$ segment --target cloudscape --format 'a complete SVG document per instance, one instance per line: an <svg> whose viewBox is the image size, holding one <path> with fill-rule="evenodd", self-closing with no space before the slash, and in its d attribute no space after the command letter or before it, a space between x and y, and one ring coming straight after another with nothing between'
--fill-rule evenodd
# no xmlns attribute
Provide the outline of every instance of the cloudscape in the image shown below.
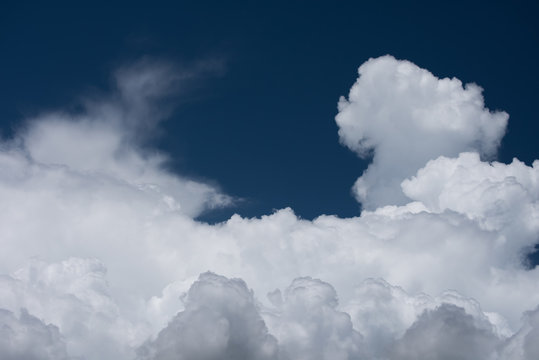
<svg viewBox="0 0 539 360"><path fill-rule="evenodd" d="M243 360L404 360L411 359L539 360L539 161L536 153L503 155L505 138L511 135L513 114L489 99L489 87L461 71L454 75L422 65L438 63L405 58L397 45L359 58L339 93L319 91L331 105L330 114L323 114L321 126L307 107L299 111L279 103L284 98L314 107L318 100L294 89L332 87L329 77L308 61L301 62L310 77L283 72L286 84L276 80L269 95L251 94L214 79L225 76L234 56L220 52L179 60L174 55L147 50L164 38L143 37L142 32L122 37L146 49L143 53L116 57L97 50L95 56L110 56L105 80L87 75L84 86L75 86L69 79L75 73L66 60L64 77L54 80L64 84L69 96L42 92L37 70L28 69L34 89L29 87L25 110L6 127L2 122L0 141L0 359L11 360ZM271 60L278 64L280 55L269 61L249 57L248 62L258 74L247 79L268 86L276 72L269 69ZM328 188L343 181L339 189L353 205L346 210L324 209ZM275 110L286 119L303 118L282 128L278 119L268 122L278 130L253 130L266 112L274 117ZM342 180L335 154L354 162L353 177ZM210 45L188 32L182 39L195 50ZM326 172L313 175L307 163L328 163ZM202 166L221 168L223 179L201 171ZM292 44L284 57L294 58L295 32L286 30ZM279 35L279 22L270 17L271 28L270 37ZM188 110L203 97L205 113ZM286 199L288 193L303 193L303 203ZM302 163L292 149L313 155ZM248 121L236 123L231 118L242 114ZM278 144L266 142L280 132ZM208 113L223 122L207 121ZM285 201L269 200L281 193ZM81 49L88 46L80 32ZM235 98L241 111L229 104ZM338 149L324 157L331 145ZM320 66L326 59L311 60Z"/></svg>
<svg viewBox="0 0 539 360"><path fill-rule="evenodd" d="M2 329L0 352L5 359L416 359L439 353L439 358L532 359L539 355L536 339L539 331L539 269L526 266L524 251L534 247L539 231L539 161L529 166L515 158L510 165L492 161L507 125L509 114L485 108L481 87L450 78L441 79L408 61L386 56L370 59L359 67L359 75L349 94L340 98L336 118L341 142L361 156L369 156L373 161L353 186L355 196L366 206L360 216L350 218L322 215L311 221L300 218L288 207L255 219L237 215L214 225L194 220L205 209L230 206L235 200L211 185L167 171L165 155L142 145L143 135L158 125L162 114L158 99L171 89L162 79L182 78L174 70L155 62L127 65L116 72L114 91L100 99L84 102L83 110L73 113L59 109L27 120L26 125L1 144L0 181L2 244L0 297Z"/></svg>

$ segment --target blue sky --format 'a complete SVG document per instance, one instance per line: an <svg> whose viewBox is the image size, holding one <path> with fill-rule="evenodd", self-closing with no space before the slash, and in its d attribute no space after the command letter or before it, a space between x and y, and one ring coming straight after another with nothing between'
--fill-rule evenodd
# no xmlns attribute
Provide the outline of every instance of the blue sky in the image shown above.
<svg viewBox="0 0 539 360"><path fill-rule="evenodd" d="M499 159L507 163L515 156L529 164L539 154L535 105L539 91L537 2L530 2L395 2L237 2L231 3L202 1L161 3L150 6L144 3L126 3L117 6L101 3L6 4L1 15L0 32L2 95L0 101L1 130L7 137L24 119L48 109L75 107L80 96L105 91L111 86L110 72L123 63L146 57L163 59L189 68L202 61L215 63L216 69L187 86L173 101L177 105L153 145L172 155L171 166L181 173L218 184L225 193L244 199L233 208L206 214L201 218L210 221L223 221L235 212L245 216L258 216L289 205L303 218L311 219L321 214L357 215L360 210L349 189L368 164L339 144L334 119L339 96L346 95L357 75L357 67L369 58L387 54L414 62L439 77L454 76L465 82L474 82L483 87L487 106L493 110L504 110L510 114L509 128L500 149Z"/></svg>

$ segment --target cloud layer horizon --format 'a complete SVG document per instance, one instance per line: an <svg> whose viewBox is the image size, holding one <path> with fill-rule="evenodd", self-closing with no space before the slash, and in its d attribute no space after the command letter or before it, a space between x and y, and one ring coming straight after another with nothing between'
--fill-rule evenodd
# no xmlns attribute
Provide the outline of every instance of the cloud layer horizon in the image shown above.
<svg viewBox="0 0 539 360"><path fill-rule="evenodd" d="M357 217L345 218L322 214L312 221L299 218L290 207L258 218L233 217L222 223L208 224L195 220L203 211L233 205L235 200L214 186L168 171L166 155L149 148L145 141L171 112L165 100L187 79L196 79L198 71L181 71L164 63L139 62L120 69L115 76L115 90L101 98L85 99L81 112L51 112L28 120L12 138L0 142L0 359L402 359L539 359L539 268L526 265L526 256L539 240L539 160L529 166L515 158L510 165L494 161L510 115L485 108L481 87L448 78L440 79L413 63L388 56L371 59L359 67L359 76L348 96L340 98L336 118L341 144L372 162L352 188L364 210Z"/></svg>

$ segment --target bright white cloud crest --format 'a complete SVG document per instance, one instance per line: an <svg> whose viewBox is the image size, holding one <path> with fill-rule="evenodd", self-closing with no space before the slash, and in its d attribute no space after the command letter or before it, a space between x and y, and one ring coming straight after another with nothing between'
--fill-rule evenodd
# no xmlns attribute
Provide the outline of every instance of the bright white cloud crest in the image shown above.
<svg viewBox="0 0 539 360"><path fill-rule="evenodd" d="M388 56L370 60L359 68L360 75L347 100L341 98L337 121L342 142L360 155L373 154L373 162L356 184L357 196L368 210L353 219L323 215L312 221L301 220L288 208L255 220L234 215L228 221L213 226L193 220L204 209L230 204L231 199L211 186L175 175L163 167L167 158L140 145L145 133L168 114L161 100L186 77L164 64L140 63L117 72L117 90L107 99L87 101L81 114L55 113L33 119L15 137L0 144L0 274L0 357L10 359L416 359L435 353L437 358L536 359L539 268L528 270L523 263L523 253L539 239L539 167L536 161L531 168L516 160L509 164L483 162L480 156L494 156L509 116L485 110L480 88L454 79L440 79L412 64Z"/></svg>
<svg viewBox="0 0 539 360"><path fill-rule="evenodd" d="M389 55L367 61L359 69L359 78L350 91L348 99L342 97L339 102L339 113L336 118L341 142L363 157L373 156L370 166L354 185L354 192L365 208L370 209L385 205L403 205L407 201L400 189L400 182L411 176L428 161L441 155L456 156L461 152L474 150L488 157L494 155L506 128L508 116L505 112L491 112L485 108L481 88L474 84L463 85L459 79L439 79L429 72L407 61L399 61Z"/></svg>

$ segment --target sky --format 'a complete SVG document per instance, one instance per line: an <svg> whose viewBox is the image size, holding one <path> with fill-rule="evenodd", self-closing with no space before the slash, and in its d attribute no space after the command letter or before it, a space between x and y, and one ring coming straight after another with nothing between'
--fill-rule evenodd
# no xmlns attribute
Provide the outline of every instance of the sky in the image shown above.
<svg viewBox="0 0 539 360"><path fill-rule="evenodd" d="M0 12L0 358L13 359L413 359L434 355L436 359L536 359L539 355L539 238L539 172L536 112L539 77L539 5L535 2L396 2L179 2L143 3L5 3Z"/></svg>
<svg viewBox="0 0 539 360"><path fill-rule="evenodd" d="M411 61L441 77L456 77L465 82L475 82L484 88L488 108L507 111L512 117L498 158L507 163L515 156L529 164L535 159L538 150L534 136L534 103L538 92L536 3L532 2L455 2L439 4L428 2L338 2L334 4L298 2L277 3L247 2L202 2L157 3L152 7L131 2L116 6L91 2L85 4L30 5L23 2L4 6L0 23L2 96L0 101L2 132L8 136L25 119L46 110L76 106L78 97L110 89L110 74L120 65L146 57L167 61L186 68L197 67L200 62L213 63L214 68L185 88L183 96L178 96L176 110L162 125L162 134L151 144L173 155L171 165L176 171L216 183L228 194L246 200L233 209L204 216L206 221L223 221L235 212L247 216L258 216L289 205L302 217L311 219L321 214L355 216L360 209L348 190L368 164L339 145L334 119L337 99L346 93L355 80L358 66L369 58L388 54Z"/></svg>

